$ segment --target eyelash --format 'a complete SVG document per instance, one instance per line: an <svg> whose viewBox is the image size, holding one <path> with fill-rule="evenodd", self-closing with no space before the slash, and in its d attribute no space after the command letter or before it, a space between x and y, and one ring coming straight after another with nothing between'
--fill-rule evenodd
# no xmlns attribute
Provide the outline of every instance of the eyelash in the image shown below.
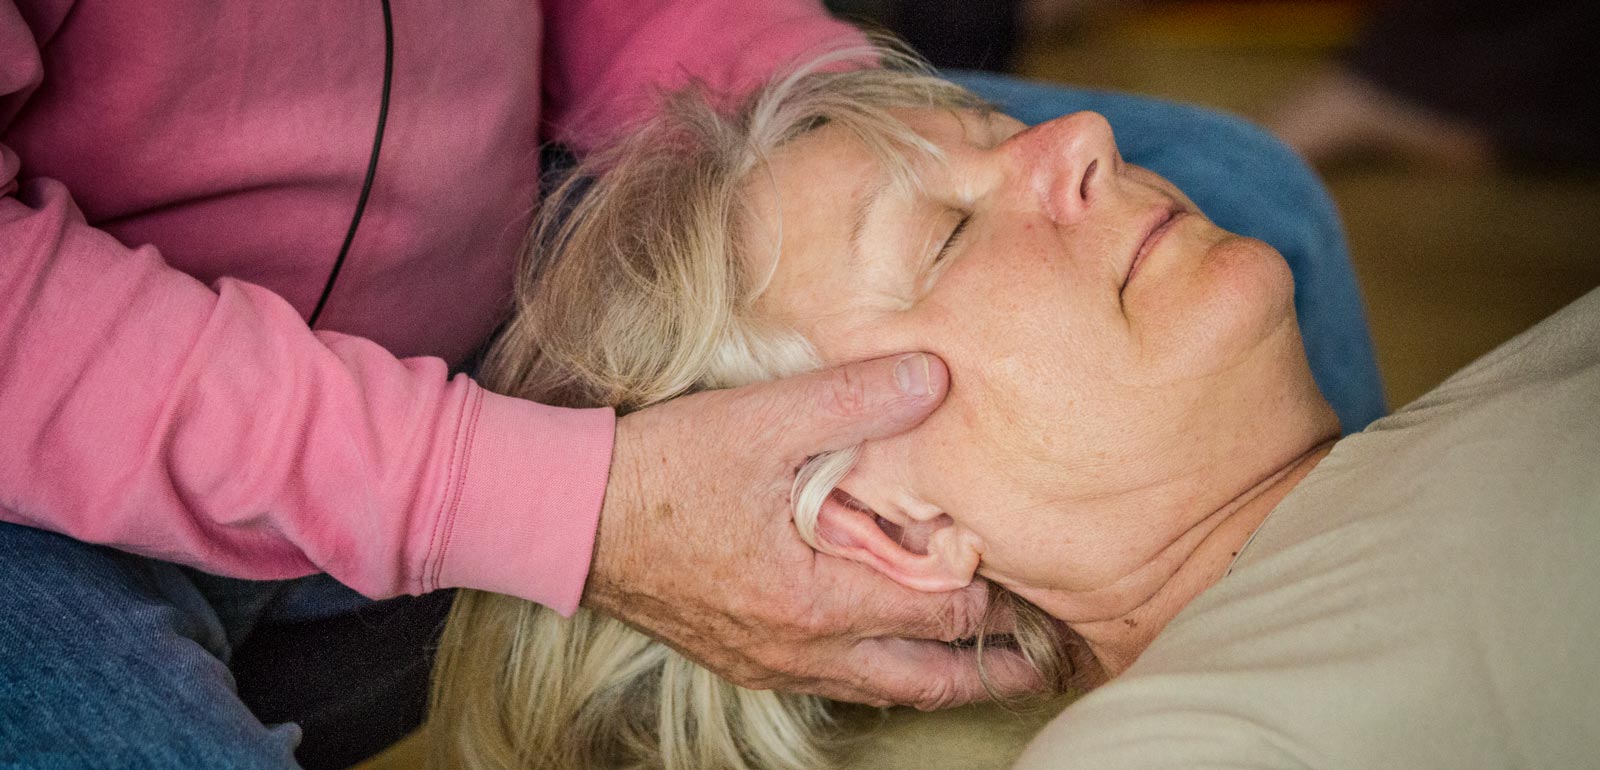
<svg viewBox="0 0 1600 770"><path fill-rule="evenodd" d="M970 220L971 214L964 213L934 257L933 263L936 264L943 260L947 253L956 243Z"/></svg>

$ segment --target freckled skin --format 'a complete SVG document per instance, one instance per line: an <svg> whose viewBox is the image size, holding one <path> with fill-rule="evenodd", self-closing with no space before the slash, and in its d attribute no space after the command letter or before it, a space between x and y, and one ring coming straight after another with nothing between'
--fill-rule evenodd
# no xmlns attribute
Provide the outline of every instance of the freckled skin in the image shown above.
<svg viewBox="0 0 1600 770"><path fill-rule="evenodd" d="M945 514L981 553L980 572L1068 621L1121 618L1150 600L1181 566L1196 532L1243 490L1337 429L1310 376L1293 313L1291 273L1268 245L1217 229L1173 186L1153 173L1122 163L1104 119L1080 113L1027 130L1004 116L907 110L901 117L945 152L947 163L916 162L923 190L898 192L880 205L863 232L863 267L852 270L846 255L850 206L864 185L885 172L863 146L844 131L828 125L789 144L750 188L758 214L751 231L781 242L772 280L756 311L801 330L831 364L919 348L939 354L950 366L950 396L924 424L903 436L864 447L858 468L840 487L891 522L909 517L893 501L911 497ZM1186 211L1145 258L1123 292L1128 267L1161 206ZM939 245L964 214L969 217L957 244L933 272L922 244Z"/></svg>

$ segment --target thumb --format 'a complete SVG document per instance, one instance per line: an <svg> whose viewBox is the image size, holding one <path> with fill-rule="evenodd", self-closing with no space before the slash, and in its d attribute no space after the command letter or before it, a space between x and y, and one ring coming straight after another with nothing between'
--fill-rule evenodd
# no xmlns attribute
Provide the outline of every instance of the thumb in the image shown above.
<svg viewBox="0 0 1600 770"><path fill-rule="evenodd" d="M769 414L783 415L783 434L795 460L822 452L848 448L869 440L893 436L920 424L943 400L948 390L948 371L940 358L923 352L847 364L831 369L768 384L762 396Z"/></svg>

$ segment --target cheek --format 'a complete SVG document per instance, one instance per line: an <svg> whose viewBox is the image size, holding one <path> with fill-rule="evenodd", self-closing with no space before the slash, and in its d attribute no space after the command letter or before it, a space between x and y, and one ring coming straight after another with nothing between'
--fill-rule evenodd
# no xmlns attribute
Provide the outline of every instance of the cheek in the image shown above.
<svg viewBox="0 0 1600 770"><path fill-rule="evenodd" d="M942 278L935 290L917 309L920 323L952 365L952 372L975 378L1021 382L1052 379L1038 369L1078 357L1071 349L1081 336L1083 322L1067 313L1074 304L1060 276L1045 268L1028 269L1029 256L1024 253L1012 258L959 265Z"/></svg>
<svg viewBox="0 0 1600 770"><path fill-rule="evenodd" d="M983 529L982 522L1039 506L1061 488L1060 468L1072 462L1060 411L1036 407L1046 401L1018 392L1020 388L989 379L986 373L958 364L952 365L952 389L945 403L919 428L907 434L906 460L914 483L928 501L985 536L994 534Z"/></svg>
<svg viewBox="0 0 1600 770"><path fill-rule="evenodd" d="M978 488L988 501L1021 506L1046 487L1059 488L1059 468L1083 463L1086 456L1101 452L1119 425L1127 422L1128 399L1109 397L1126 391L1132 354L1124 334L1074 309L1082 305L1065 292L1052 290L1047 281L1022 282L994 298L976 285L951 282L939 303L929 303L927 313L938 318L942 333L934 350L946 359L951 371L951 395L925 426L930 437L926 466L938 469L940 479L972 487L951 490L953 495Z"/></svg>

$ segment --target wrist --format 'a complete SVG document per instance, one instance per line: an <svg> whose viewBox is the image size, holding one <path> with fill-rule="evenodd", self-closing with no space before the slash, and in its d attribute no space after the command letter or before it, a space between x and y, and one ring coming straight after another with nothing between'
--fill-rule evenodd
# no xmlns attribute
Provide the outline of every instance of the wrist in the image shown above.
<svg viewBox="0 0 1600 770"><path fill-rule="evenodd" d="M563 409L475 389L477 404L468 410L457 433L460 442L441 496L441 507L415 539L429 550L419 566L419 590L465 587L518 596L570 615L578 605L587 575L613 454L615 418L609 409Z"/></svg>
<svg viewBox="0 0 1600 770"><path fill-rule="evenodd" d="M640 553L633 528L640 505L643 485L639 479L643 442L640 436L640 412L618 418L615 429L610 472L600 508L597 528L590 563L590 570L580 602L583 606L615 616L629 593L627 576L634 572L633 555Z"/></svg>

